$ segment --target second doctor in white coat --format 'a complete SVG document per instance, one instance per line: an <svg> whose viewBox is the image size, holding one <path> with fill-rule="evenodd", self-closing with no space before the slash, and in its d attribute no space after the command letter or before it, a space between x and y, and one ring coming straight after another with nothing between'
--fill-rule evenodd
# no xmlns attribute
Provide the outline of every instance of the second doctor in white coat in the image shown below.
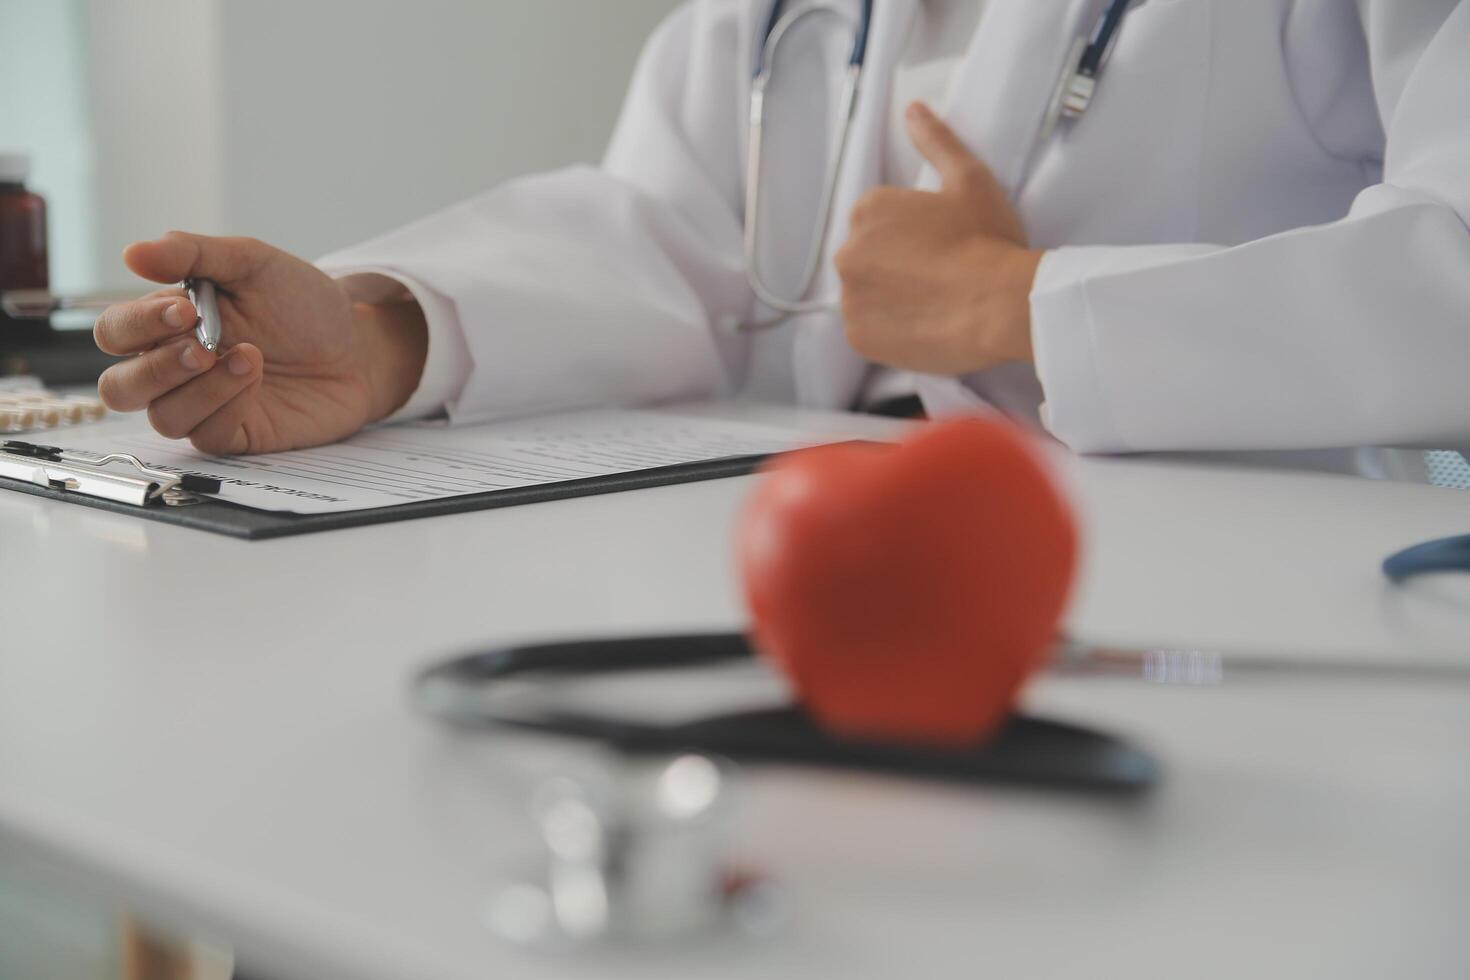
<svg viewBox="0 0 1470 980"><path fill-rule="evenodd" d="M587 406L735 395L833 408L916 388L933 411L988 404L1045 428L1078 452L1335 449L1341 462L1373 463L1361 447L1470 445L1470 3L1439 0L1148 0L1129 12L1088 114L1047 141L1039 137L1046 106L1071 44L1098 16L1098 0L877 0L866 68L816 294L842 297L842 311L798 316L777 329L741 334L728 325L768 318L748 286L741 246L750 69L770 0L688 0L650 38L604 163L516 181L311 266L255 241L174 234L129 249L129 266L160 283L200 274L222 285L225 357L204 352L187 334L194 312L174 289L107 311L96 330L104 350L142 354L110 369L100 388L114 408L148 408L155 428L212 452L269 451L337 439L375 420L445 411L456 421ZM800 261L825 160L806 135L828 120L850 37L830 20L789 37L768 125L766 240L772 276ZM944 106L943 120L901 108L917 96Z"/></svg>

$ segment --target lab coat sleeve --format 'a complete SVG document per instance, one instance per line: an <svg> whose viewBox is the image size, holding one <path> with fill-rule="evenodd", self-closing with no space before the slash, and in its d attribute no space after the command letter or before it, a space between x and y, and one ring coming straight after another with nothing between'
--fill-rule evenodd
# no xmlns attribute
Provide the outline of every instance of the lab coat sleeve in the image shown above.
<svg viewBox="0 0 1470 980"><path fill-rule="evenodd" d="M751 302L741 259L738 166L740 0L690 0L655 30L640 59L606 158L600 167L581 166L517 180L374 240L327 257L318 264L334 276L369 272L392 277L420 296L443 299L436 312L426 308L430 329L430 364L410 405L415 412L431 411L439 398L453 422L595 406L640 404L728 392L737 351L711 325L744 314Z"/></svg>
<svg viewBox="0 0 1470 980"><path fill-rule="evenodd" d="M1079 452L1288 449L1381 445L1470 445L1470 386L1464 382L1470 347L1470 137L1463 110L1470 100L1470 6L1378 0L1360 0L1381 116L1387 137L1383 182L1362 192L1344 219L1231 247L1201 245L1059 248L1043 259L1031 299L1036 365L1046 398L1043 419L1057 437Z"/></svg>

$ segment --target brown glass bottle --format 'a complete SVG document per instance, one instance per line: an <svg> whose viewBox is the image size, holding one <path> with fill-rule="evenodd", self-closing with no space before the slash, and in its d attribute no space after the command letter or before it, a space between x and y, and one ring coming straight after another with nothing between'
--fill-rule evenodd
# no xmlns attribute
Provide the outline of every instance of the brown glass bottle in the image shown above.
<svg viewBox="0 0 1470 980"><path fill-rule="evenodd" d="M45 289L49 287L46 212L45 199L25 188L29 170L29 157L22 153L0 152L0 289Z"/></svg>

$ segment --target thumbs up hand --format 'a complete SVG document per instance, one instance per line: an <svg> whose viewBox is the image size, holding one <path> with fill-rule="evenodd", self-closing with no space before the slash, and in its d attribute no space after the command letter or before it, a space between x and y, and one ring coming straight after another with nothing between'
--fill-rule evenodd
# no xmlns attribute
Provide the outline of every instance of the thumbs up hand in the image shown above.
<svg viewBox="0 0 1470 980"><path fill-rule="evenodd" d="M936 375L961 375L1009 361L1032 360L1029 295L1043 251L1030 249L1018 216L990 171L931 110L918 102L907 109L906 120L911 140L943 179L939 192L890 187L875 188L860 199L852 211L849 237L834 258L842 284L842 309L849 343L868 359L889 366Z"/></svg>

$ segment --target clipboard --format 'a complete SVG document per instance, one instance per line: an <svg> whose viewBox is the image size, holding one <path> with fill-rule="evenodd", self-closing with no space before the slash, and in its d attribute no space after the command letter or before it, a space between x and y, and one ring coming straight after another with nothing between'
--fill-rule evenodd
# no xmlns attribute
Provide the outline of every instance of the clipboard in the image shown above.
<svg viewBox="0 0 1470 980"><path fill-rule="evenodd" d="M134 456L117 452L104 457L70 452L59 447L10 441L0 443L0 489L252 541L617 492L749 475L774 454L736 456L614 473L607 475L396 504L391 506L321 514L300 514L253 509L213 497L220 489L219 480L153 469Z"/></svg>

